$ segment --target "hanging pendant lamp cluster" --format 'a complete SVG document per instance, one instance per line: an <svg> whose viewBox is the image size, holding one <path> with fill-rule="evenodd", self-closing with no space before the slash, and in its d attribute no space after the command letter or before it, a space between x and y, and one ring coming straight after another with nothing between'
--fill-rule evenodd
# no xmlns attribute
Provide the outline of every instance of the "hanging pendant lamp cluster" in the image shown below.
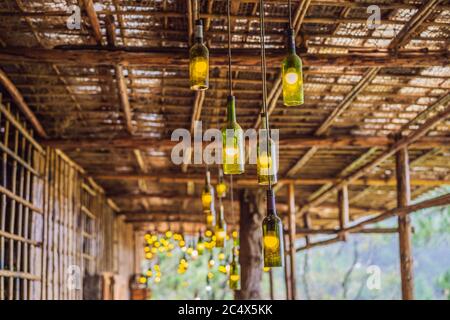
<svg viewBox="0 0 450 320"><path fill-rule="evenodd" d="M228 78L227 121L222 130L222 155L223 171L219 170L218 182L215 191L210 182L210 174L207 168L202 199L203 209L206 215L206 224L205 239L200 233L197 246L199 251L204 246L212 251L212 247L224 248L227 235L227 229L222 201L226 194L227 187L223 181L223 174L231 175L231 199L233 196L232 175L245 173L244 137L243 131L236 118L236 99L233 93L231 47L231 1L227 0L228 61ZM264 13L264 0L259 0L262 89L261 128L257 148L257 172L258 184L267 187L267 214L262 224L263 238L264 269L282 266L284 261L283 228L281 219L277 216L276 203L273 187L277 182L278 162L276 143L271 138L267 97ZM292 6L290 0L288 4L289 18L289 27L287 31L287 48L288 54L282 62L281 67L283 102L287 106L297 106L304 103L302 64L300 57L296 54L295 35L292 22ZM192 90L206 90L209 86L209 51L203 43L203 33L202 22L198 19L195 24L195 42L190 51L190 82ZM234 289L239 286L240 269L237 256L238 251L235 240L232 251L232 261L229 267L229 282L230 288ZM216 216L214 197L216 190L219 203L219 209ZM208 237L213 245L206 246Z"/></svg>

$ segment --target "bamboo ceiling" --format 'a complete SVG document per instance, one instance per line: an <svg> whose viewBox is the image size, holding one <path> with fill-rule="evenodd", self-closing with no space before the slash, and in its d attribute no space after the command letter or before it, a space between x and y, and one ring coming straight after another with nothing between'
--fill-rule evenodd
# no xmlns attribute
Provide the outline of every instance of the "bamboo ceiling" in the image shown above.
<svg viewBox="0 0 450 320"><path fill-rule="evenodd" d="M0 2L0 67L20 92L48 135L41 141L61 148L100 183L130 220L155 219L164 221L184 215L186 219L202 220L200 197L204 167L192 165L183 168L172 164L167 143L173 130L179 128L191 129L194 120L202 119L204 127L220 127L225 123L227 90L226 45L226 0L199 0L200 17L205 20L205 38L211 54L211 87L204 96L189 90L187 57L195 11L188 1L119 1L33 1L7 0ZM450 82L450 1L335 1L327 0L293 1L298 51L304 60L305 104L300 107L283 107L280 95L279 67L284 54L285 30L287 26L287 1L266 0L266 19L270 121L272 127L280 130L280 178L300 179L296 185L297 206L307 205L314 228L330 228L338 225L335 193L331 191L319 201L314 201L341 179L349 176L383 155L397 137L413 134L435 116L448 110ZM237 100L237 118L244 129L258 126L261 103L258 6L257 0L238 1L232 0L233 89ZM448 111L441 121L410 147L412 194L414 198L450 181ZM386 161L368 171L348 187L352 219L395 207L395 160L388 156ZM66 27L69 5L81 5L81 28L72 30ZM367 6L377 4L381 10L381 24L370 30L367 24ZM254 185L256 166L247 165L245 174L237 185ZM277 195L281 211L285 210L285 188L281 188ZM299 139L294 146L289 139Z"/></svg>

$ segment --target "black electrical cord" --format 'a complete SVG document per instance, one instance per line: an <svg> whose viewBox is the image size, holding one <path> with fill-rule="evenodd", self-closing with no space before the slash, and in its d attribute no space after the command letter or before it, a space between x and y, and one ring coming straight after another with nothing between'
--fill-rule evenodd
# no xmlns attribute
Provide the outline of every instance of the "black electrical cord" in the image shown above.
<svg viewBox="0 0 450 320"><path fill-rule="evenodd" d="M266 132L267 155L269 159L271 158L270 141L270 133L269 120L269 116L267 108L267 96L266 73L266 67L265 44L265 38L264 15L264 0L260 0L260 24L261 60L262 82L263 104L263 112L265 115L265 121L267 133ZM269 181L269 190L272 190L272 182L269 175L268 183Z"/></svg>
<svg viewBox="0 0 450 320"><path fill-rule="evenodd" d="M288 0L288 4L289 20L289 29L292 29L293 28L292 23L292 9L291 0Z"/></svg>
<svg viewBox="0 0 450 320"><path fill-rule="evenodd" d="M227 29L228 33L228 83L229 95L231 96L233 95L232 88L232 79L231 60L231 13L230 15L231 0L227 0L227 19L228 25Z"/></svg>

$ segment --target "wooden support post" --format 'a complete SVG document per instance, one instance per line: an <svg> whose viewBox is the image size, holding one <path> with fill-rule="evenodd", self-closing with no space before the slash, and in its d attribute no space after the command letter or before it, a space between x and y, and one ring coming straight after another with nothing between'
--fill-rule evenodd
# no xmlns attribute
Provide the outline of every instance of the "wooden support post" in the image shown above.
<svg viewBox="0 0 450 320"><path fill-rule="evenodd" d="M348 187L349 186L345 185L338 192L338 200L339 218L339 222L340 230L341 230L345 229L348 223L349 219L349 208L348 191ZM346 233L343 233L340 235L344 241L348 238Z"/></svg>
<svg viewBox="0 0 450 320"><path fill-rule="evenodd" d="M263 267L262 244L262 221L267 209L266 209L264 193L262 190L253 190L245 189L240 191L240 253L241 275L241 290L236 291L236 299L242 300L261 299L261 286Z"/></svg>
<svg viewBox="0 0 450 320"><path fill-rule="evenodd" d="M285 251L284 258L284 268L285 282L286 296L286 300L291 300L292 295L290 275L290 263L289 256L290 258L290 253L288 249L290 244L289 238L287 230L284 230L284 253Z"/></svg>
<svg viewBox="0 0 450 320"><path fill-rule="evenodd" d="M399 236L400 259L402 290L402 298L405 300L410 300L414 299L413 272L413 261L411 241L411 226L410 217L406 214L399 214L398 218ZM396 154L396 166L397 188L397 206L400 208L409 206L410 200L410 184L409 165L407 148L406 147L399 150Z"/></svg>
<svg viewBox="0 0 450 320"><path fill-rule="evenodd" d="M297 297L296 292L296 264L295 260L296 256L296 248L295 244L296 234L296 220L295 213L296 215L295 198L295 188L293 183L290 183L288 187L288 199L289 213L288 217L289 231L289 242L290 270L291 292L291 299L295 301Z"/></svg>

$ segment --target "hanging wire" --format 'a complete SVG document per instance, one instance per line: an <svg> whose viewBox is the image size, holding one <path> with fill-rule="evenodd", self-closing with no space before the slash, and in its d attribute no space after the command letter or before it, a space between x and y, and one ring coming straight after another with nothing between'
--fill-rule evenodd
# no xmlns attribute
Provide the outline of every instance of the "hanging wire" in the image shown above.
<svg viewBox="0 0 450 320"><path fill-rule="evenodd" d="M288 4L289 20L289 28L291 29L293 28L292 21L292 9L291 0L288 0Z"/></svg>
<svg viewBox="0 0 450 320"><path fill-rule="evenodd" d="M236 222L234 212L234 197L233 192L234 194L233 185L233 175L230 175L230 192L231 210L231 214L232 220L235 225Z"/></svg>
<svg viewBox="0 0 450 320"><path fill-rule="evenodd" d="M227 26L228 32L228 84L229 94L231 97L233 93L232 90L232 79L231 60L231 13L230 15L231 0L227 0L227 16L228 28Z"/></svg>
<svg viewBox="0 0 450 320"><path fill-rule="evenodd" d="M262 81L263 101L263 112L265 115L265 121L267 133L266 134L266 139L267 155L270 160L271 157L271 151L269 146L270 138L269 116L267 108L267 95L266 72L266 67L265 44L265 38L264 15L264 0L260 0L260 24L261 60ZM268 182L269 180L269 190L272 190L272 182L269 176Z"/></svg>

